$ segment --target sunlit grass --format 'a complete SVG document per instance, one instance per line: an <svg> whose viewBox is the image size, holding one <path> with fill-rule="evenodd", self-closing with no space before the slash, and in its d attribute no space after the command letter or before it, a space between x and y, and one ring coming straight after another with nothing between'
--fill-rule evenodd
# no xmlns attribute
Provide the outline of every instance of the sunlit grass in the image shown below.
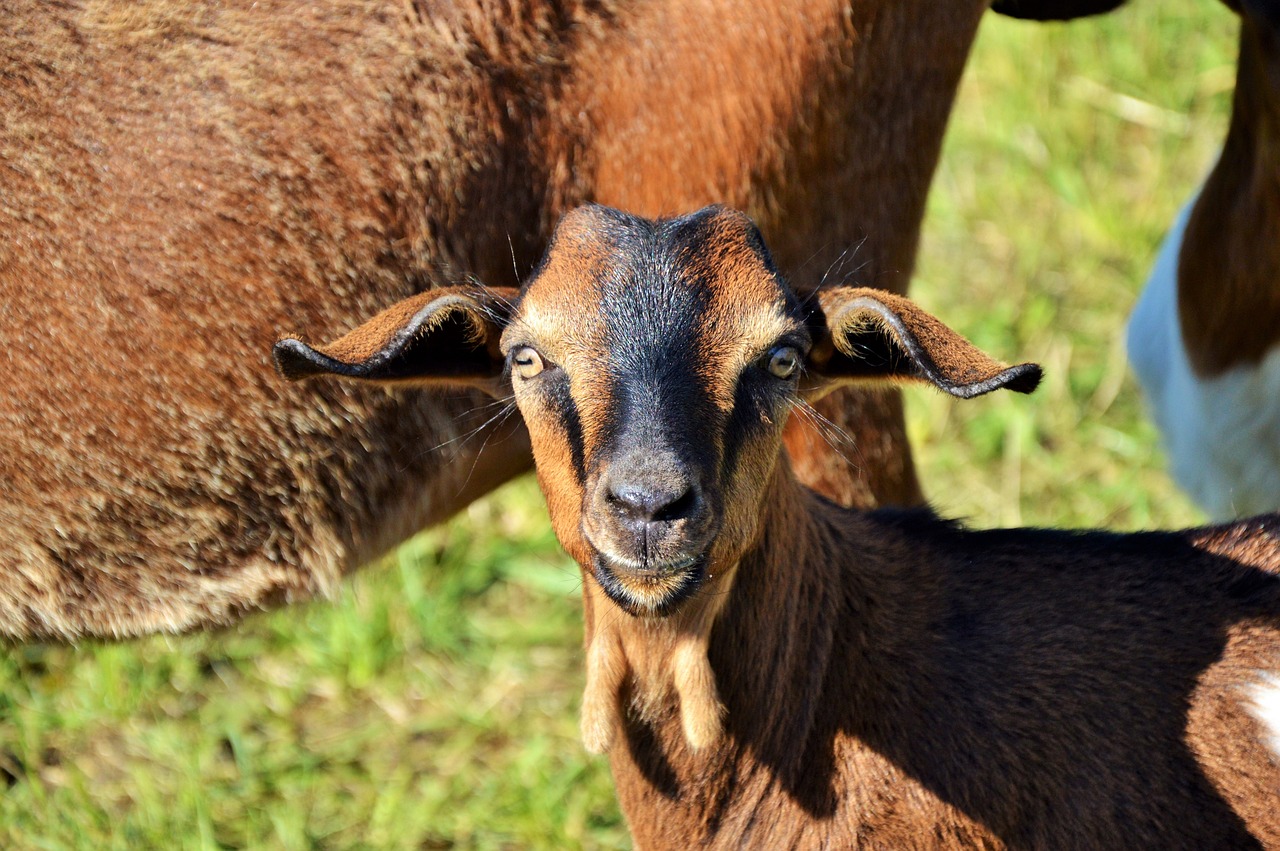
<svg viewBox="0 0 1280 851"><path fill-rule="evenodd" d="M223 634L110 646L12 648L0 658L0 812L0 846L8 848L614 848L627 842L604 761L584 755L575 730L582 675L577 570L556 547L534 486L526 479L471 509L446 527L421 536L347 585L339 599L259 617ZM1210 163L1223 132L1234 61L1234 19L1210 0L1136 4L1107 20L1058 27L988 19L963 89L931 200L914 295L945 320L1003 359L1035 359L1047 366L1047 382L1032 398L1003 394L963 403L915 389L908 398L910 427L927 491L940 510L978 524L1173 526L1200 519L1163 473L1159 449L1123 363L1122 324L1167 223Z"/></svg>
<svg viewBox="0 0 1280 851"><path fill-rule="evenodd" d="M981 346L1009 360L1035 360L1046 367L1046 381L1032 398L1000 394L970 402L955 402L936 394L912 392L908 399L909 425L927 492L938 509L977 524L1105 525L1120 528L1189 525L1202 516L1169 484L1154 429L1142 415L1140 400L1124 359L1123 325L1167 226L1211 164L1225 131L1234 76L1234 16L1212 3L1134 4L1107 18L1069 25L1048 26L988 19L963 85L932 194L913 296Z"/></svg>

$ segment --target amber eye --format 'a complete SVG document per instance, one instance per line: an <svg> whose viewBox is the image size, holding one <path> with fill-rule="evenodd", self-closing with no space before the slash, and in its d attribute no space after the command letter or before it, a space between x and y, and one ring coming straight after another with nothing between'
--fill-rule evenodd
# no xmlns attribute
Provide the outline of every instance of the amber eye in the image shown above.
<svg viewBox="0 0 1280 851"><path fill-rule="evenodd" d="M512 372L522 379L531 379L540 374L544 369L544 361L541 355L534 349L528 346L522 346L513 350L511 354Z"/></svg>
<svg viewBox="0 0 1280 851"><path fill-rule="evenodd" d="M764 364L766 369L777 378L785 380L794 377L800 369L801 361L799 351L793 346L778 346L771 350L766 356Z"/></svg>

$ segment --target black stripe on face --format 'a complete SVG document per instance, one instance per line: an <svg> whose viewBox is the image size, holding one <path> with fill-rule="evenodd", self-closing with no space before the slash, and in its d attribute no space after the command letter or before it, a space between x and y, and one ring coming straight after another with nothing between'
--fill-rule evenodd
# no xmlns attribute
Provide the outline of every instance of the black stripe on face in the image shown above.
<svg viewBox="0 0 1280 851"><path fill-rule="evenodd" d="M689 381L645 380L625 375L612 377L609 385L611 405L601 436L602 451L614 458L634 452L651 454L669 452L693 470L709 471L713 461L716 434L721 417L705 388L698 384L691 373L686 373Z"/></svg>
<svg viewBox="0 0 1280 851"><path fill-rule="evenodd" d="M686 462L705 467L709 451L708 430L718 413L703 382L699 344L701 329L711 305L711 282L690 275L662 230L645 221L619 236L618 255L628 260L613 267L600 284L611 405L600 445L613 454L646 447L676 451Z"/></svg>
<svg viewBox="0 0 1280 851"><path fill-rule="evenodd" d="M743 375L736 387L734 406L725 431L721 473L722 481L731 482L736 472L744 445L752 434L758 430L761 416L767 408L768 401L763 397L757 376Z"/></svg>
<svg viewBox="0 0 1280 851"><path fill-rule="evenodd" d="M580 418L576 403L571 393L568 377L563 374L555 377L546 388L546 401L549 408L554 414L567 443L570 451L575 479L580 488L585 486L586 475L584 437Z"/></svg>

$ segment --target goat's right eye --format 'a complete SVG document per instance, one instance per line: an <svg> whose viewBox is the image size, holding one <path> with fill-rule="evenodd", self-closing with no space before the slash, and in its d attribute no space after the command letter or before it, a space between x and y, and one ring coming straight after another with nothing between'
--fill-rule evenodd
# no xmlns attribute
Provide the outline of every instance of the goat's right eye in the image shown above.
<svg viewBox="0 0 1280 851"><path fill-rule="evenodd" d="M544 359L536 350L528 346L522 346L513 350L511 356L512 372L522 379L530 379L535 377L543 371L545 367Z"/></svg>

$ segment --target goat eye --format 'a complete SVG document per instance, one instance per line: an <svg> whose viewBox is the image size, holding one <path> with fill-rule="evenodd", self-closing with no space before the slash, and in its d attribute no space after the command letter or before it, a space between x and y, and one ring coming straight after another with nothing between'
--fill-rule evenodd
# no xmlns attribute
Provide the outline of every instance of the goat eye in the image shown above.
<svg viewBox="0 0 1280 851"><path fill-rule="evenodd" d="M528 346L522 346L513 350L511 355L512 371L522 379L531 379L540 374L545 368L544 359L536 350Z"/></svg>
<svg viewBox="0 0 1280 851"><path fill-rule="evenodd" d="M770 351L766 357L765 368L775 377L785 380L794 377L800 368L800 356L798 350L791 346L779 346Z"/></svg>

